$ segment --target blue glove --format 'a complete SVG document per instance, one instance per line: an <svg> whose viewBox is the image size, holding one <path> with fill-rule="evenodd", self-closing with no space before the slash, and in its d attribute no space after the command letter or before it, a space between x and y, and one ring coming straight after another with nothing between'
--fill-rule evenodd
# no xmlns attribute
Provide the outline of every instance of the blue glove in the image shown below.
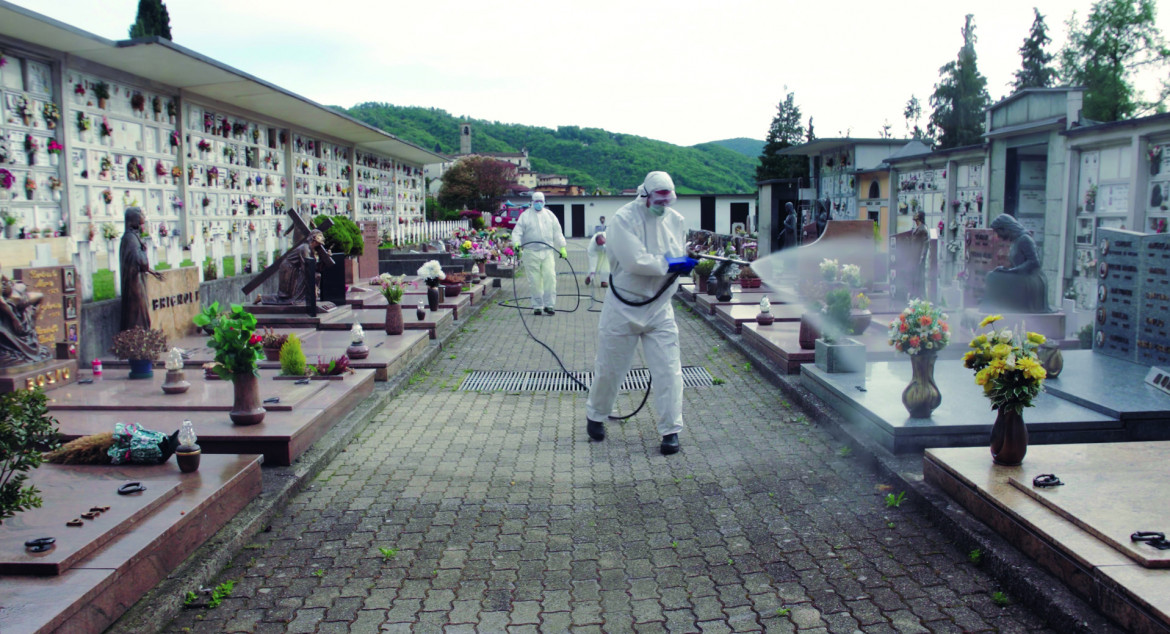
<svg viewBox="0 0 1170 634"><path fill-rule="evenodd" d="M698 260L686 256L674 258L665 258L668 265L668 273L674 273L687 274L691 272L698 263Z"/></svg>

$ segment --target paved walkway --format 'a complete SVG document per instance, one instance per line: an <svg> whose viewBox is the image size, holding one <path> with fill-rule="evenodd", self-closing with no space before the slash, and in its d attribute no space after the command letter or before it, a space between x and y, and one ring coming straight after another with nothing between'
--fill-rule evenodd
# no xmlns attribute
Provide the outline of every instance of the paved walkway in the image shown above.
<svg viewBox="0 0 1170 634"><path fill-rule="evenodd" d="M725 632L734 631L867 632L1048 631L1036 616L1010 601L1002 608L992 597L997 585L910 506L886 507L887 487L763 378L700 319L676 303L684 365L705 366L722 384L686 390L681 454L661 457L650 405L626 424L610 423L606 442L590 443L584 428L585 393L456 392L466 373L475 370L554 370L552 356L527 337L516 310L493 305L472 318L432 366L419 374L284 513L222 572L216 583L235 580L234 588L217 609L186 610L165 632ZM597 317L584 298L577 312L525 318L572 370L592 370ZM618 398L622 414L634 410L643 395L631 392ZM584 264L583 243L574 243L571 258L580 271ZM561 275L560 291L573 294L572 276ZM561 296L558 307L572 309L576 298ZM509 279L496 300L512 296Z"/></svg>

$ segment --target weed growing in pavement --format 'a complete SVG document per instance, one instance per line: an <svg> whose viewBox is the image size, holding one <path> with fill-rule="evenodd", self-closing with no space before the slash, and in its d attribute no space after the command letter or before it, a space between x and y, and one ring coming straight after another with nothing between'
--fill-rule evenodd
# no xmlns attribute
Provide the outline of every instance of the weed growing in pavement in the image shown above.
<svg viewBox="0 0 1170 634"><path fill-rule="evenodd" d="M726 382L722 379L717 377L713 377L712 382L712 384L718 386L718 385L722 385Z"/></svg>
<svg viewBox="0 0 1170 634"><path fill-rule="evenodd" d="M992 602L996 605L1002 607L1009 605L1011 601L1007 594L1003 592L999 591L992 592L991 598Z"/></svg>
<svg viewBox="0 0 1170 634"><path fill-rule="evenodd" d="M310 573L314 576L320 578L324 576L326 572L322 569L318 569Z"/></svg>
<svg viewBox="0 0 1170 634"><path fill-rule="evenodd" d="M221 604L222 600L230 595L236 582L233 580L229 580L220 584L213 589L210 600L207 607L210 609L215 609Z"/></svg>
<svg viewBox="0 0 1170 634"><path fill-rule="evenodd" d="M193 591L187 591L184 597L183 605L186 607L194 603L197 599L197 594Z"/></svg>
<svg viewBox="0 0 1170 634"><path fill-rule="evenodd" d="M777 615L780 616L786 616L790 614L791 610L790 608L785 607L777 609Z"/></svg>
<svg viewBox="0 0 1170 634"><path fill-rule="evenodd" d="M892 529L896 528L895 527L895 523L891 521L889 522L887 522L887 528Z"/></svg>
<svg viewBox="0 0 1170 634"><path fill-rule="evenodd" d="M379 551L382 555L384 562L394 558L398 554L398 550L396 548L388 547L379 547Z"/></svg>
<svg viewBox="0 0 1170 634"><path fill-rule="evenodd" d="M852 448L848 446L843 446L838 450L838 454L840 457L847 458L852 455Z"/></svg>
<svg viewBox="0 0 1170 634"><path fill-rule="evenodd" d="M890 493L886 495L885 502L887 507L892 507L896 508L901 506L905 499L905 491L897 493L897 495Z"/></svg>
<svg viewBox="0 0 1170 634"><path fill-rule="evenodd" d="M678 545L678 542L676 541L672 541L671 546L672 548L677 549Z"/></svg>
<svg viewBox="0 0 1170 634"><path fill-rule="evenodd" d="M969 562L975 565L979 565L982 561L983 553L980 549L976 548L969 552L967 556Z"/></svg>

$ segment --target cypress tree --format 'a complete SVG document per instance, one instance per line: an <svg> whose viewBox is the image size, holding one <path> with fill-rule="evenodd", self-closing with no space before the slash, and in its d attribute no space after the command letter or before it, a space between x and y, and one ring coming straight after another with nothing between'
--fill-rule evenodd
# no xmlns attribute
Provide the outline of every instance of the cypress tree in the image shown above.
<svg viewBox="0 0 1170 634"><path fill-rule="evenodd" d="M1044 47L1052 41L1047 34L1047 28L1042 14L1034 7L1035 17L1029 35L1019 50L1022 60L1022 67L1015 72L1015 80L1013 85L1016 90L1038 87L1048 87L1054 84L1056 77L1056 72L1050 65L1055 56L1045 51Z"/></svg>
<svg viewBox="0 0 1170 634"><path fill-rule="evenodd" d="M136 38L158 36L168 40L172 39L170 24L169 13L164 3L160 0L139 0L137 16L135 21L129 29L129 37Z"/></svg>
<svg viewBox="0 0 1170 634"><path fill-rule="evenodd" d="M941 81L935 86L935 91L929 100L934 109L930 119L930 133L937 141L938 150L981 143L984 126L984 111L991 102L986 88L987 80L978 70L974 46L976 42L973 14L967 14L962 32L964 42L956 59L940 68Z"/></svg>
<svg viewBox="0 0 1170 634"><path fill-rule="evenodd" d="M795 103L793 93L789 92L785 100L778 104L777 113L772 121L760 159L760 164L757 168L757 181L784 178L808 177L808 164L806 156L780 156L776 154L784 149L801 143L806 135L801 122L802 117L799 108ZM810 117L810 133L812 122Z"/></svg>

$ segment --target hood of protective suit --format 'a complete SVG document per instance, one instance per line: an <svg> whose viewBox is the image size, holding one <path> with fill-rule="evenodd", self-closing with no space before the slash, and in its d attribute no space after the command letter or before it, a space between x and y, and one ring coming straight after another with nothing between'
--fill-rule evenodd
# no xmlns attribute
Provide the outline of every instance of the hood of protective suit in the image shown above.
<svg viewBox="0 0 1170 634"><path fill-rule="evenodd" d="M647 198L648 206L656 216L661 216L664 209L677 200L674 183L667 172L655 171L647 174L643 184L638 187L638 194Z"/></svg>

